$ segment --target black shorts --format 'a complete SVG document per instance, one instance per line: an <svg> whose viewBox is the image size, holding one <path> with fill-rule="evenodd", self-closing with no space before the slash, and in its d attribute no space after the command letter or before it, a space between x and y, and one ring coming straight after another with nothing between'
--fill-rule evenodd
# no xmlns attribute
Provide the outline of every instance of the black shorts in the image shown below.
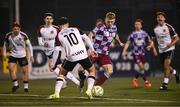
<svg viewBox="0 0 180 107"><path fill-rule="evenodd" d="M77 64L79 63L83 68L87 70L88 69L91 67L92 67L92 63L89 58L85 58L87 59L78 60L80 61L71 62L65 59L62 64L62 66L65 70L70 71L72 71Z"/></svg>
<svg viewBox="0 0 180 107"><path fill-rule="evenodd" d="M16 58L12 56L9 56L9 60L8 63L20 63L18 64L22 67L28 65L28 62L26 57L20 58Z"/></svg>
<svg viewBox="0 0 180 107"><path fill-rule="evenodd" d="M161 63L163 66L164 64L165 59L171 59L171 63L173 61L174 51L172 50L173 51L169 51L162 53L159 54ZM172 63L171 64L172 66Z"/></svg>
<svg viewBox="0 0 180 107"><path fill-rule="evenodd" d="M59 51L58 58L57 58L54 66L54 70L57 66L57 65L62 64L61 57L61 51Z"/></svg>
<svg viewBox="0 0 180 107"><path fill-rule="evenodd" d="M52 59L53 55L53 52L49 55L46 56L50 59Z"/></svg>

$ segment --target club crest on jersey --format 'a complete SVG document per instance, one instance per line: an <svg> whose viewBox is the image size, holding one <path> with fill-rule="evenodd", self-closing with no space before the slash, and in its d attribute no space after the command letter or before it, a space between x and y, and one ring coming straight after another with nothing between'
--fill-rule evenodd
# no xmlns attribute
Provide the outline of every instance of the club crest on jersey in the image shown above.
<svg viewBox="0 0 180 107"><path fill-rule="evenodd" d="M166 32L166 29L163 29L163 32Z"/></svg>
<svg viewBox="0 0 180 107"><path fill-rule="evenodd" d="M54 31L49 32L52 34L54 34Z"/></svg>

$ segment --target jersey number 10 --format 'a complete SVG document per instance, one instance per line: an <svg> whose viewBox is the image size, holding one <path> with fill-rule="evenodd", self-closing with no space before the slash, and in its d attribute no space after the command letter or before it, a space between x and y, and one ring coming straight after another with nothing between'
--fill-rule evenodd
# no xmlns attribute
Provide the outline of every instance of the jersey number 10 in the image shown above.
<svg viewBox="0 0 180 107"><path fill-rule="evenodd" d="M76 45L79 43L77 38L75 34L73 33L69 33L71 34L65 35L63 36L66 37L68 41L71 46Z"/></svg>

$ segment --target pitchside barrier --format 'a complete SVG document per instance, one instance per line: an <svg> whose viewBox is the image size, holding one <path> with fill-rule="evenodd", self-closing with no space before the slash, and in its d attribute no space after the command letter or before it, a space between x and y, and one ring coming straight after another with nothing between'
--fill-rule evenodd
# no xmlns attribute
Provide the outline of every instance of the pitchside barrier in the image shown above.
<svg viewBox="0 0 180 107"><path fill-rule="evenodd" d="M129 51L125 57L123 61L121 57L121 52L120 47L114 47L113 49L112 47L110 54L111 60L113 64L113 70L114 72L112 76L130 76L134 75L135 72L139 70L138 66L134 62L132 54L133 53ZM35 46L34 48L33 46L34 52L34 56L35 62L33 63L29 63L29 71L30 70L29 74L29 78L32 79L44 79L55 78L55 74L54 73L49 71L48 63L47 60L48 60L45 54L42 49L42 47L39 47ZM149 75L151 70L150 69L153 64L152 59L152 58L148 53L146 56L145 69L147 74ZM9 73L8 68L8 60L2 62L3 66L4 67L1 67L4 74L8 74ZM73 72L77 77L77 71L79 67L78 65L73 71ZM62 60L65 56L64 52L62 52L62 56L61 58ZM97 70L99 71L103 71L103 69L101 68ZM14 69L18 69L17 71L19 71L19 70L18 66ZM1 57L2 55L2 49L1 51ZM54 56L52 57L56 57L58 56ZM29 58L28 57L29 62L30 62Z"/></svg>

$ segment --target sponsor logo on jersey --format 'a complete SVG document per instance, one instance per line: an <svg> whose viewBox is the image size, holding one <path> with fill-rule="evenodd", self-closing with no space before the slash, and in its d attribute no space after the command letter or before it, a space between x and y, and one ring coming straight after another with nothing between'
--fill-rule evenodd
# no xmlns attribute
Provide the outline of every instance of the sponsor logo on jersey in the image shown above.
<svg viewBox="0 0 180 107"><path fill-rule="evenodd" d="M54 31L53 30L49 33L54 34Z"/></svg>
<svg viewBox="0 0 180 107"><path fill-rule="evenodd" d="M79 50L81 51L78 51L72 54L72 56L76 56L80 54L84 53L84 50Z"/></svg>

